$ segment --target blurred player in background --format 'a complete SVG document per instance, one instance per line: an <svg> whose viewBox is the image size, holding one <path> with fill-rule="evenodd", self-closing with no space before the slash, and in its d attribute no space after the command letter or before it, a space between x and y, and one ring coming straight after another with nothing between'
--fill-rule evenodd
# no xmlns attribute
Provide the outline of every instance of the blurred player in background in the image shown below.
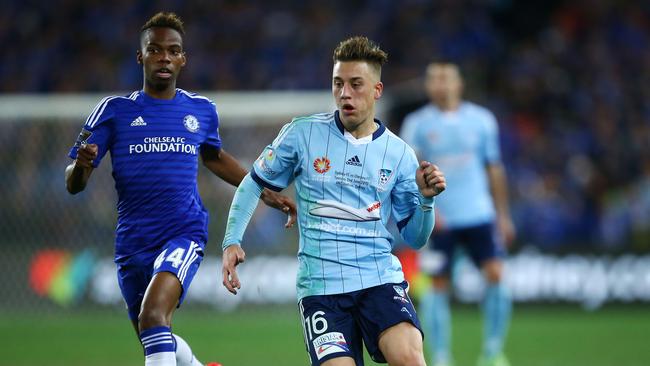
<svg viewBox="0 0 650 366"><path fill-rule="evenodd" d="M477 266L481 269L487 283L483 305L484 317L484 338L483 353L479 360L478 365L508 365L503 349L511 312L511 301L508 291L502 283L503 259L506 247L514 239L514 227L509 213L507 183L500 157L497 122L491 112L475 104L462 100L463 82L457 65L450 63L431 63L426 70L426 87L431 103L408 115L402 127L401 137L414 148L419 157L436 163L445 171L449 186L445 195L438 200L436 229L432 237L432 246L436 267L427 269L433 276L433 291L423 298L421 314L427 321L424 326L434 358L434 365L449 365L453 362L450 353L450 319L449 300L450 274L455 246L461 244Z"/></svg>
<svg viewBox="0 0 650 366"><path fill-rule="evenodd" d="M388 55L365 37L354 37L340 43L334 52L332 91L337 107L337 111L296 118L283 127L276 139L262 153L236 192L230 211L224 243L223 270L223 283L235 295L240 284L235 267L244 260L245 255L240 245L246 227L257 204L259 195L265 187L279 192L295 180L299 214L300 241L298 254L299 266L297 290L306 346L313 365L363 365L363 342L375 361L398 365L425 365L419 321L407 293L408 289L399 261L391 253L394 240L386 227L389 217L393 216L404 239L416 249L426 244L434 223L434 197L446 188L444 176L437 167L427 162L418 162L412 149L375 118L375 103L382 95L381 68Z"/></svg>
<svg viewBox="0 0 650 366"><path fill-rule="evenodd" d="M247 173L234 158L222 149L218 128L219 123L215 104L205 97L176 88L176 80L186 61L182 37L184 33L182 21L174 13L158 13L146 22L141 30L137 62L143 66L143 89L124 97L115 96L104 98L90 114L78 139L68 155L75 160L65 169L66 187L72 195L84 190L91 173L100 163L107 151L111 152L113 175L118 196L115 259L120 287L128 308L128 313L144 348L146 366L201 365L185 341L171 332L171 318L174 311L182 302L202 259L207 239L208 214L199 197L197 183L199 153L204 165L213 173L232 185L238 185ZM265 190L262 196L266 204L290 213L288 226L294 222L295 205L291 200L274 192Z"/></svg>

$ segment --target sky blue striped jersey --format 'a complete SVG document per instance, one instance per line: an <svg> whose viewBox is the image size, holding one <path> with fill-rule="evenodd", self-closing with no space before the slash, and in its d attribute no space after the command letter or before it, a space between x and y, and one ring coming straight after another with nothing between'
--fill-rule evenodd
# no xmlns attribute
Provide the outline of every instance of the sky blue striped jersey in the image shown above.
<svg viewBox="0 0 650 366"><path fill-rule="evenodd" d="M436 201L437 215L448 228L462 228L490 222L494 219L495 212L485 168L486 164L501 162L498 138L498 126L492 113L486 109L470 102L463 102L455 112L445 112L430 104L424 106L405 117L400 136L415 150L418 157L436 164L445 174L447 185L445 192Z"/></svg>
<svg viewBox="0 0 650 366"><path fill-rule="evenodd" d="M386 227L390 216L403 227L418 205L420 196L415 180L415 172L418 166L415 154L409 146L377 120L378 128L372 135L356 140L343 127L336 112L297 118L283 127L274 142L266 148L254 164L251 176L260 185L276 190L284 189L295 179L296 197L298 205L300 239L298 255L299 263L297 290L299 299L305 296L344 293L387 283L399 283L404 279L399 260L391 254L394 239Z"/></svg>
<svg viewBox="0 0 650 366"><path fill-rule="evenodd" d="M142 91L137 91L127 96L113 96L105 98L97 105L88 118L79 137L69 153L70 158L76 158L78 147L84 142L98 145L99 153L93 164L96 168L106 153L110 151L115 187L118 194L115 261L119 263L134 263L149 260L154 251L171 239L181 237L193 240L204 245L207 241L208 214L200 199L197 185L198 157L202 146L221 147L221 142L218 132L218 118L215 104L206 98L177 88L175 96L171 101L151 98Z"/></svg>

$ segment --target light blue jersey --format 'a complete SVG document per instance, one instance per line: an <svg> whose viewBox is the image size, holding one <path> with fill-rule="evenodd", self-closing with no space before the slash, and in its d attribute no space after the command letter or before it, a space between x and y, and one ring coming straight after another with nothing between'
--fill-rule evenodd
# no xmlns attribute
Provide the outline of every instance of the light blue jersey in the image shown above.
<svg viewBox="0 0 650 366"><path fill-rule="evenodd" d="M401 283L404 279L399 260L390 253L395 240L386 227L391 215L406 238L410 238L406 231L424 237L410 240L417 246L424 246L433 226L432 199L425 199L420 195L415 179L418 163L414 152L407 144L376 120L378 128L372 135L357 140L345 130L336 113L319 114L295 119L283 127L278 136L263 152L254 164L250 177L260 185L278 191L295 181L300 237L298 256L299 268L297 279L298 299L308 296L345 293L388 283ZM237 193L233 202L224 244L239 243L241 233L233 234L242 219L234 218L243 201ZM423 220L419 215L425 210L422 205L428 205L427 217Z"/></svg>
<svg viewBox="0 0 650 366"><path fill-rule="evenodd" d="M470 102L463 102L456 111L449 112L441 111L431 103L406 116L401 132L401 137L415 150L418 157L436 164L445 174L447 185L445 192L436 202L437 211L446 227L451 229L473 226L493 221L496 216L485 165L500 162L500 153L498 139L498 127L494 116L488 110Z"/></svg>

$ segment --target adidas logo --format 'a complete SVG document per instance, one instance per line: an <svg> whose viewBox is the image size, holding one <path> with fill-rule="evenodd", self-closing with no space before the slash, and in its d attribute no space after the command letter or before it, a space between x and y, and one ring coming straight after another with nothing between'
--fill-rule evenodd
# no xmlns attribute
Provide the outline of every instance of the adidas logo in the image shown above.
<svg viewBox="0 0 650 366"><path fill-rule="evenodd" d="M141 116L139 116L135 120L134 119L130 125L131 126L146 126L147 124Z"/></svg>
<svg viewBox="0 0 650 366"><path fill-rule="evenodd" d="M360 160L356 154L355 156L347 160L346 163L347 165L351 165L360 167L362 166L362 162L361 164Z"/></svg>

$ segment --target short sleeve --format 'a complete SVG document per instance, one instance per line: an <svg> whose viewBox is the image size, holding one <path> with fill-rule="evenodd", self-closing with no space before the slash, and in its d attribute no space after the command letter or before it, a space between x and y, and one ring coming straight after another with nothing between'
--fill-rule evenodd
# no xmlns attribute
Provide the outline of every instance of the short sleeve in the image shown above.
<svg viewBox="0 0 650 366"><path fill-rule="evenodd" d="M275 191L280 191L290 185L293 180L295 171L298 169L298 161L299 151L297 131L295 123L289 123L284 126L272 144L268 145L254 163L251 175L258 184Z"/></svg>
<svg viewBox="0 0 650 366"><path fill-rule="evenodd" d="M483 148L483 157L485 162L490 163L496 163L500 162L501 158L500 148L499 143L499 133L498 124L493 114L489 112L487 112L484 125L485 136Z"/></svg>
<svg viewBox="0 0 650 366"><path fill-rule="evenodd" d="M202 145L207 145L216 149L221 149L222 143L219 133L219 119L217 110L216 105L212 102L210 102L210 120L208 128L206 133L206 137Z"/></svg>
<svg viewBox="0 0 650 366"><path fill-rule="evenodd" d="M110 122L114 115L114 105L110 102L115 97L108 97L99 102L88 117L74 144L69 151L68 156L76 160L78 148L83 144L98 144L98 156L93 162L93 167L97 167L109 149L112 130Z"/></svg>

